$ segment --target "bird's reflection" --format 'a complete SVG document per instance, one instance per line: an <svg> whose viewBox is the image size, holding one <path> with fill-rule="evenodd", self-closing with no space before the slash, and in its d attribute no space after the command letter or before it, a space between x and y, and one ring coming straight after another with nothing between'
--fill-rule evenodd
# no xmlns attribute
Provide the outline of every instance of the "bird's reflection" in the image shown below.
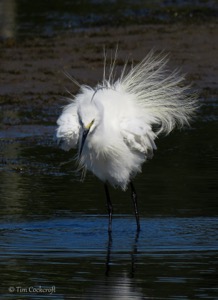
<svg viewBox="0 0 218 300"><path fill-rule="evenodd" d="M111 256L113 248L113 233L111 232L108 233L107 249L106 259L105 274L105 279L101 278L101 280L97 281L97 284L93 285L90 289L86 290L86 299L92 300L97 299L100 294L101 299L115 300L120 299L132 299L139 300L144 299L142 288L138 286L137 282L134 277L136 273L136 262L138 247L139 236L140 232L137 231L133 240L132 248L131 246L130 250L130 254L131 266L129 271L124 269L118 273L115 272L115 275L112 271L112 266L113 262Z"/></svg>
<svg viewBox="0 0 218 300"><path fill-rule="evenodd" d="M105 275L108 276L109 276L110 268L111 251L112 245L112 232L110 231L108 231L108 240L107 249L106 264L106 268Z"/></svg>
<svg viewBox="0 0 218 300"><path fill-rule="evenodd" d="M137 230L136 233L133 245L133 249L131 255L131 272L130 274L132 278L134 277L136 268L136 261L138 249L138 243L140 231Z"/></svg>
<svg viewBox="0 0 218 300"><path fill-rule="evenodd" d="M138 243L140 232L141 231L137 230L135 236L132 248L131 255L131 264L130 277L133 278L135 274L136 266L136 260L138 249ZM112 233L110 230L108 233L107 254L106 257L106 268L105 275L108 276L110 275L111 260L112 242Z"/></svg>

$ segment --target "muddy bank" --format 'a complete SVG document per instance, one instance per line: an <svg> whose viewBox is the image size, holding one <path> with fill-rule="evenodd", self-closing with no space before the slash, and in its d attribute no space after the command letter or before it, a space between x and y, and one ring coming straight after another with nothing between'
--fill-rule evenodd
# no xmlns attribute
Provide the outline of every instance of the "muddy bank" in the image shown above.
<svg viewBox="0 0 218 300"><path fill-rule="evenodd" d="M118 65L122 65L127 58L136 62L143 58L151 49L158 51L165 51L170 53L170 67L174 68L181 67L182 71L187 73L187 80L193 83L193 87L198 90L203 101L208 101L217 97L218 93L217 83L218 79L218 24L196 24L188 25L175 24L171 25L136 25L123 28L110 28L92 29L88 31L68 33L50 38L34 38L14 41L10 40L0 43L0 95L1 113L0 117L2 126L22 124L54 124L61 105L66 102L62 98L69 95L66 90L74 93L79 89L63 73L67 72L73 76L81 83L85 83L92 86L101 80L103 65L103 50L105 46L109 53L114 50L118 43L119 51Z"/></svg>

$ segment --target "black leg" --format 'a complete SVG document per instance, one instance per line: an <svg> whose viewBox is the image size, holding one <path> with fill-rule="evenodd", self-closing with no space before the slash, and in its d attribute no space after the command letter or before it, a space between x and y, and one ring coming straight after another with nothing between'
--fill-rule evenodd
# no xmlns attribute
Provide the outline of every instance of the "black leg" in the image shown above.
<svg viewBox="0 0 218 300"><path fill-rule="evenodd" d="M136 219L137 227L137 231L140 231L140 223L138 209L137 200L137 196L136 191L132 182L130 182L131 194L132 200L133 202L135 215Z"/></svg>
<svg viewBox="0 0 218 300"><path fill-rule="evenodd" d="M112 204L110 198L108 187L106 183L104 185L106 197L107 203L108 212L109 216L109 220L108 231L111 232L112 230L112 217L113 209Z"/></svg>

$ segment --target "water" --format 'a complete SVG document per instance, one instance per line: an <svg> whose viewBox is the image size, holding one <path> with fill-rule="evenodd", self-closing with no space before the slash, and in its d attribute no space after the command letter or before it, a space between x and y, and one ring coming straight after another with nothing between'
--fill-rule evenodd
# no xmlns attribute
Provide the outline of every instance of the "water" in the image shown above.
<svg viewBox="0 0 218 300"><path fill-rule="evenodd" d="M208 14L204 19L206 23L188 26L183 24L182 30L167 18L161 28L160 11L171 6L176 10L187 8L187 1L165 1L155 15L157 27L134 27L123 31L98 28L80 35L79 30L89 27L84 21L90 6L84 6L83 12L78 1L71 8L68 1L55 1L52 10L37 0L32 11L27 1L6 2L20 12L11 24L15 31L9 31L8 42L0 44L0 185L0 299L97 299L124 300L147 299L218 299L217 271L218 259L218 219L217 184L218 180L217 147L218 96L217 85L217 57L218 45L212 34L216 31L216 23L207 22ZM114 209L113 232L109 236L107 230L108 222L103 184L89 173L84 183L80 182L80 176L75 173L72 158L75 152L66 153L57 148L53 139L55 131L55 122L59 113L67 80L61 73L62 67L71 71L80 82L92 83L101 78L102 67L100 54L105 43L114 48L119 37L121 54L135 53L137 60L143 51L153 48L164 49L168 47L171 53L173 64L186 68L199 92L202 106L192 127L181 131L174 131L170 136L157 139L157 150L153 159L143 167L143 173L136 177L135 184L138 194L142 231L137 235L130 193L110 189ZM135 15L131 22L136 26L141 12L141 18L152 11L153 0L149 2L146 10L133 9L129 0L128 21ZM95 12L91 26L96 27L97 14L102 21L106 11L96 11L96 5L102 1L87 1L94 4ZM195 1L196 6L210 9L215 1ZM65 25L72 21L72 11L77 5L75 24L69 28ZM109 5L115 5L117 1L111 1ZM137 0L136 5L145 5ZM120 7L125 6L121 0ZM67 13L64 4L69 8Z"/></svg>
<svg viewBox="0 0 218 300"><path fill-rule="evenodd" d="M166 24L178 22L188 22L207 20L216 20L218 15L218 6L216 0L198 0L192 1L182 0L169 0L165 1L157 0L150 0L144 1L138 0L132 1L96 0L75 1L65 0L47 1L39 0L34 2L30 2L26 0L1 0L0 5L1 26L0 37L11 37L15 35L22 38L28 36L36 35L51 36L61 32L82 30L94 27L113 26L124 26L132 24L159 24L161 23Z"/></svg>
<svg viewBox="0 0 218 300"><path fill-rule="evenodd" d="M218 241L217 234L218 227L217 184L217 171L215 145L208 146L203 144L205 128L202 121L196 124L194 129L175 133L158 143L159 149L154 159L144 169L144 173L136 179L135 184L138 190L142 230L138 236L129 193L111 190L115 211L112 236L108 236L107 229L108 221L102 184L89 174L84 184L80 182L71 169L73 164L60 166L61 162L71 156L55 148L52 136L54 126L35 126L35 135L32 127L12 127L9 135L2 131L1 150L2 164L1 162L0 239L1 293L3 299L42 299L48 297L55 299L206 299L216 299L218 295L217 280ZM188 145L191 139L192 143L198 142L202 151L194 153ZM210 128L212 124L207 121L206 125ZM187 146L180 148L178 144Z"/></svg>
<svg viewBox="0 0 218 300"><path fill-rule="evenodd" d="M216 239L217 223L217 218L178 218L174 217L168 218L156 217L142 219L142 226L143 230L139 236L135 236L134 223L130 216L123 216L116 219L114 223L114 230L111 241L106 232L106 218L102 216L90 215L77 216L72 214L71 217L58 217L47 220L3 223L1 227L1 247L6 250L1 252L0 260L1 268L1 283L5 291L10 287L14 287L16 292L7 297L16 299L21 296L28 298L41 299L43 295L37 295L19 292L19 287L24 288L42 286L51 287L55 286L54 298L61 299L175 299L213 299L217 292L216 275L217 243Z"/></svg>

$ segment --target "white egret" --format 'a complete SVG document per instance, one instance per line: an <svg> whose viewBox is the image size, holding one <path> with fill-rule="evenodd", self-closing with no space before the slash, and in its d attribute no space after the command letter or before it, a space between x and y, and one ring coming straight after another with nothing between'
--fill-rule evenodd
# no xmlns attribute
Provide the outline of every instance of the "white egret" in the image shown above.
<svg viewBox="0 0 218 300"><path fill-rule="evenodd" d="M105 58L103 79L102 83L93 88L84 85L80 86L80 91L63 110L57 121L58 126L56 134L58 142L61 148L67 151L73 148L78 148L77 158L79 165L84 171L89 170L104 182L109 216L109 226L107 230L111 231L112 219L112 205L109 194L107 183L115 187L119 187L124 191L130 186L138 231L140 228L140 224L137 203L137 195L132 181L136 174L141 172L142 165L147 159L151 159L156 148L154 141L160 133L168 134L176 126L182 127L188 124L197 107L196 97L190 94L188 86L184 85L184 77L177 71L170 72L166 66L168 59L164 56L150 53L138 64L127 71L127 62L124 66L118 80L114 79L116 56L110 67L108 79L106 76L106 58Z"/></svg>

